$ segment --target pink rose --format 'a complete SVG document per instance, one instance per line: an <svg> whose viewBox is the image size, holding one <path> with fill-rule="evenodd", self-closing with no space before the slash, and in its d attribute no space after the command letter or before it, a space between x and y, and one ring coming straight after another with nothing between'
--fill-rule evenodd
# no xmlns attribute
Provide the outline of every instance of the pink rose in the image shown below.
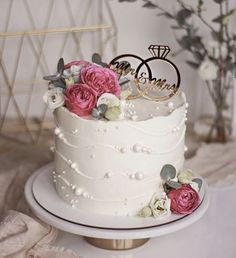
<svg viewBox="0 0 236 258"><path fill-rule="evenodd" d="M81 84L77 83L79 84L74 84L67 88L64 94L65 96L65 104L68 109L79 116L83 116L90 115L90 114L92 110L96 105L97 99L97 95L95 91L92 88L85 84Z"/></svg>
<svg viewBox="0 0 236 258"><path fill-rule="evenodd" d="M64 65L64 68L65 70L68 69L73 65L79 66L82 65L88 65L89 63L89 62L82 60L78 60L80 61L73 61L69 63Z"/></svg>
<svg viewBox="0 0 236 258"><path fill-rule="evenodd" d="M108 68L101 67L96 65L90 64L91 65L84 66L81 70L80 79L81 77L82 82L88 85L92 88L97 92L98 97L102 95L104 93L111 93L117 96L121 95L120 94L120 87L117 78L116 73Z"/></svg>
<svg viewBox="0 0 236 258"><path fill-rule="evenodd" d="M168 194L169 199L170 197L171 203L171 211L178 214L190 214L198 205L200 201L200 199L198 193L188 184L183 184L181 188L171 190Z"/></svg>

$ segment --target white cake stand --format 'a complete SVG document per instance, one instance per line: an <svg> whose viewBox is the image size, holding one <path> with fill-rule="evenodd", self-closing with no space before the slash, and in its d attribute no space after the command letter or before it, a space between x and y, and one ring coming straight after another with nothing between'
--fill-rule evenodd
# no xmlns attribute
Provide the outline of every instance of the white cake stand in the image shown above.
<svg viewBox="0 0 236 258"><path fill-rule="evenodd" d="M145 220L139 224L142 219L137 220L130 217L124 217L120 219L117 217L105 216L102 218L103 215L95 216L83 216L83 213L79 213L75 220L72 215L79 211L76 209L70 214L71 207L65 202L60 199L55 192L55 190L51 183L51 179L50 175L53 169L53 164L51 163L36 171L28 180L25 186L25 195L27 201L35 215L45 222L63 231L79 235L84 236L89 243L101 248L113 250L121 250L135 248L147 242L149 238L155 237L171 233L187 227L201 218L208 208L209 202L209 193L207 185L203 180L203 192L202 201L198 208L191 214L176 219L176 217L171 217L166 221L159 221L154 223L155 219ZM109 225L109 219L114 222L114 226ZM103 221L108 221L108 225ZM59 210L55 208L59 206ZM63 209L63 213L59 212Z"/></svg>

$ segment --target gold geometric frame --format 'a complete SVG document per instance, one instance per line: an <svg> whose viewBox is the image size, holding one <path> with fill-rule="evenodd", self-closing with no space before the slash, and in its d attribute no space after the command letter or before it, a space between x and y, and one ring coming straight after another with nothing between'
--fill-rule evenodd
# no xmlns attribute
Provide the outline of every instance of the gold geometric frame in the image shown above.
<svg viewBox="0 0 236 258"><path fill-rule="evenodd" d="M53 7L59 2L55 0L48 0L49 4L46 13L44 29L37 28L32 8L29 3L29 0L21 0L29 20L30 29L23 31L9 31L9 25L14 2L20 0L9 0L7 9L5 10L6 14L6 18L3 30L0 34L0 75L2 75L0 83L0 136L16 140L23 140L24 142L37 143L40 139L43 129L51 127L53 124L52 120L46 117L47 109L44 105L39 116L33 118L28 115L32 104L32 97L36 94L42 95L45 90L45 81L36 77L39 71L44 75L52 72L56 68L48 66L48 61L45 55L45 42L52 35L63 34L63 38L60 43L61 45L59 52L58 57L63 56L69 38L76 47L74 56L83 58L83 51L81 43L84 33L91 33L98 32L98 42L99 47L98 52L103 55L109 43L112 53L116 55L116 39L117 31L115 21L109 4L109 0L98 0L96 4L94 0L83 1L83 12L82 24L77 24L76 20L73 14L71 0L62 0L64 6L65 16L67 15L71 26L55 27L50 27L49 22L53 12ZM30 80L16 80L22 54L23 45L27 43L29 46L29 51L33 52L33 57L36 63ZM5 64L4 52L7 48L6 39L14 37L19 43L12 74L11 77ZM89 14L94 6L99 15L96 24L89 24L88 19ZM25 105L24 112L17 99L20 94L24 94L27 98ZM15 119L9 119L8 112L10 103L15 108ZM28 136L23 139L19 138L19 132L23 132ZM28 89L21 88L20 85L28 85ZM77 0L78 5L81 2Z"/></svg>

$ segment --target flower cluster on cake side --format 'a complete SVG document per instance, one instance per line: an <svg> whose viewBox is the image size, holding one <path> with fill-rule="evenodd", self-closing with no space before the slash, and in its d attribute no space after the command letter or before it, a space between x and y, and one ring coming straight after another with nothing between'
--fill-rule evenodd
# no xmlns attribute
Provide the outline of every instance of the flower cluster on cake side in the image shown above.
<svg viewBox="0 0 236 258"><path fill-rule="evenodd" d="M200 199L199 192L201 188L202 184L202 180L200 178L196 178L191 170L188 169L181 171L177 174L175 167L170 164L165 164L160 173L163 183L163 191L160 193L155 193L147 206L143 207L139 212L139 216L144 217L150 217L161 218L172 213L184 215L192 213L196 209L200 203Z"/></svg>
<svg viewBox="0 0 236 258"><path fill-rule="evenodd" d="M58 63L57 74L55 75L45 76L44 79L49 80L49 87L43 98L49 108L53 110L59 107L64 106L73 113L81 117L91 115L95 118L99 119L114 120L119 120L123 118L122 105L122 100L126 99L131 93L128 89L122 90L118 80L118 74L107 66L103 66L82 60L78 61L73 61L65 65L64 64L64 60L61 58Z"/></svg>

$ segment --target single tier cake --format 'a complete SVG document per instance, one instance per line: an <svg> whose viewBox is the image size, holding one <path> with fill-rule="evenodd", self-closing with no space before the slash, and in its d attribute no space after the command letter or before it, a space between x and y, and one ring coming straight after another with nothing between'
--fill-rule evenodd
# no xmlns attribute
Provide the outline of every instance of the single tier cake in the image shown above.
<svg viewBox="0 0 236 258"><path fill-rule="evenodd" d="M55 130L55 170L54 179L58 194L67 202L74 206L89 212L122 215L134 215L143 207L147 205L155 192L162 191L160 173L162 167L166 164L173 164L177 170L182 169L184 160L184 145L186 104L184 94L180 94L169 101L160 103L152 102L148 100L140 99L126 102L126 113L135 113L137 120L103 121L90 118L79 117L64 107L57 108L54 113L57 126Z"/></svg>
<svg viewBox="0 0 236 258"><path fill-rule="evenodd" d="M159 218L172 212L184 214L191 213L199 203L199 197L198 192L201 186L201 180L196 178L190 170L183 170L185 146L186 114L187 103L184 93L178 90L180 81L179 72L175 65L165 58L164 51L169 51L169 48L161 46L150 46L151 53L162 53L162 56L157 56L144 60L133 55L124 55L143 62L134 70L129 61L121 61L116 58L114 62L107 65L102 62L96 64L85 61L74 61L64 66L63 58L59 60L58 67L56 75L45 76L45 79L50 81L48 90L44 96L44 100L53 111L56 124L55 133L55 145L52 149L55 154L55 171L53 171L53 180L56 190L60 197L73 207L77 208L89 213L125 216L139 215L143 217L153 216ZM164 79L157 79L153 76L148 62L163 61L173 67L177 74L177 83L171 83ZM102 59L95 56L94 61Z"/></svg>

